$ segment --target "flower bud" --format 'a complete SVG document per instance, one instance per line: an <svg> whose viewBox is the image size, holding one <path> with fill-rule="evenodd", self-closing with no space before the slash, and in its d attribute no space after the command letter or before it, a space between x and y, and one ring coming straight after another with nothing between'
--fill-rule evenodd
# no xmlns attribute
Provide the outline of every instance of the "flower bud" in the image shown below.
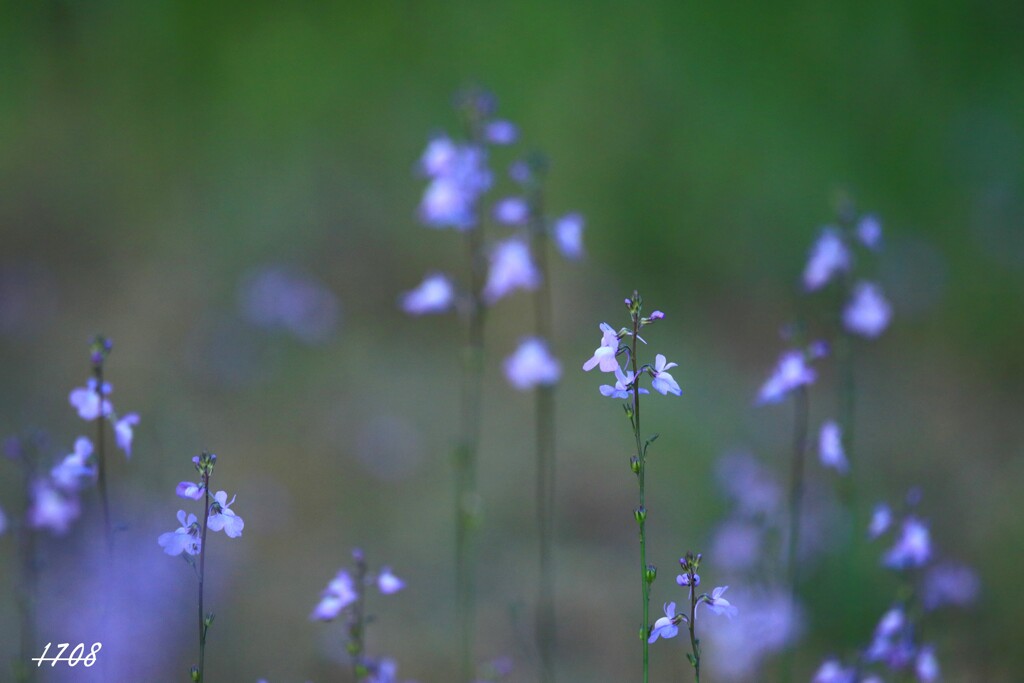
<svg viewBox="0 0 1024 683"><path fill-rule="evenodd" d="M644 574L644 578L647 584L651 584L655 581L657 574L657 568L653 564L649 564L646 568Z"/></svg>
<svg viewBox="0 0 1024 683"><path fill-rule="evenodd" d="M638 456L632 456L630 459L630 468L634 474L640 474L640 462Z"/></svg>
<svg viewBox="0 0 1024 683"><path fill-rule="evenodd" d="M190 679L195 683L199 683L200 679L199 671L197 666L193 665L190 669Z"/></svg>
<svg viewBox="0 0 1024 683"><path fill-rule="evenodd" d="M634 517L638 523L643 523L646 519L647 514L645 506L638 506L634 511Z"/></svg>

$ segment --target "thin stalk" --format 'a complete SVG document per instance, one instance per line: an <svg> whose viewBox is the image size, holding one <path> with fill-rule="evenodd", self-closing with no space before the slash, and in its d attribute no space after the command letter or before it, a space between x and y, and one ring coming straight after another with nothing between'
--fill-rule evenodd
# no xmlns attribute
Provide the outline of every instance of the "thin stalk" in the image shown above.
<svg viewBox="0 0 1024 683"><path fill-rule="evenodd" d="M204 492L204 511L201 538L198 583L199 655L198 672L199 676L198 683L204 683L204 669L207 628L204 612L204 594L205 562L208 522L210 507L209 482L209 473L202 473Z"/></svg>
<svg viewBox="0 0 1024 683"><path fill-rule="evenodd" d="M791 591L795 597L798 581L798 558L801 524L801 513L804 488L804 474L808 435L809 409L809 390L803 385L796 388L793 395L794 415L793 448L791 466L789 513L790 526L787 559L787 570Z"/></svg>
<svg viewBox="0 0 1024 683"><path fill-rule="evenodd" d="M555 594L554 541L556 486L555 385L539 385L535 392L536 447L536 504L539 541L539 585L536 630L537 645L540 657L542 683L554 683L556 679L557 641ZM530 239L532 255L540 276L540 284L534 292L535 335L552 345L552 319L551 290L548 270L545 226L543 222L543 204L541 191L536 191L532 199Z"/></svg>
<svg viewBox="0 0 1024 683"><path fill-rule="evenodd" d="M645 470L646 468L645 453L640 434L640 402L639 379L636 350L640 322L639 313L633 316L633 332L631 341L630 360L633 377L633 403L631 420L633 428L638 461L639 505L642 512L638 517L640 544L640 561L642 592L642 616L641 637L643 652L643 683L647 683L649 678L649 644L646 635L649 624L649 595L650 585L647 579L646 544Z"/></svg>
<svg viewBox="0 0 1024 683"><path fill-rule="evenodd" d="M367 674L363 656L365 650L364 635L365 616L366 576L367 568L365 560L360 553L356 558L356 572L355 583L358 587L356 599L353 605L351 614L349 618L349 638L347 649L351 659L352 680L357 683Z"/></svg>
<svg viewBox="0 0 1024 683"><path fill-rule="evenodd" d="M690 596L690 610L688 626L691 646L695 679L696 683L700 683L700 667L701 661L699 643L696 637L695 630L695 619L697 603L697 594L694 588L694 576L691 571Z"/></svg>
<svg viewBox="0 0 1024 683"><path fill-rule="evenodd" d="M98 485L101 501L104 523L104 529L106 542L109 554L113 552L113 533L112 529L107 485L105 455L105 425L107 417L104 410L103 377L103 366L101 362L94 364L94 374L96 382L95 390L99 404L98 416L95 421L97 426L96 449L98 468Z"/></svg>

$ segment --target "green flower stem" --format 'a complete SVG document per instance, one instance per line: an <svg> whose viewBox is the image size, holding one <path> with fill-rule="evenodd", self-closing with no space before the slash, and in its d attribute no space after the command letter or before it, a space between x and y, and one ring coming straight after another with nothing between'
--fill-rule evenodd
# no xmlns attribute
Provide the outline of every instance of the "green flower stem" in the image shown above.
<svg viewBox="0 0 1024 683"><path fill-rule="evenodd" d="M207 533L210 505L209 484L210 474L205 470L202 474L202 481L204 492L204 510L202 527L198 579L198 610L199 644L198 683L204 683L204 669L206 641L208 626L204 611L204 595L205 561L207 542Z"/></svg>
<svg viewBox="0 0 1024 683"><path fill-rule="evenodd" d="M96 382L95 390L99 404L98 416L95 421L97 426L96 449L96 455L98 467L98 487L100 495L103 515L105 538L109 554L113 552L113 538L106 473L105 450L105 426L108 418L104 413L103 407L105 399L103 393L103 366L102 361L94 365L94 375Z"/></svg>
<svg viewBox="0 0 1024 683"><path fill-rule="evenodd" d="M640 325L640 315L638 310L632 316L632 335L630 353L630 361L634 379L632 384L633 396L632 413L630 417L633 429L638 462L639 509L645 513L638 515L640 546L640 571L642 590L642 614L641 637L643 653L643 683L648 683L649 675L649 647L647 632L650 623L649 616L649 601L650 583L647 576L646 545L645 471L646 467L645 455L646 449L643 445L640 433L640 404L639 377L637 359L637 342ZM638 297L634 292L634 298Z"/></svg>
<svg viewBox="0 0 1024 683"><path fill-rule="evenodd" d="M696 609L698 602L698 596L694 586L694 575L691 571L690 576L690 610L688 626L692 655L692 663L694 670L695 682L700 683L700 669L701 661L699 641L696 637L695 628L695 621Z"/></svg>

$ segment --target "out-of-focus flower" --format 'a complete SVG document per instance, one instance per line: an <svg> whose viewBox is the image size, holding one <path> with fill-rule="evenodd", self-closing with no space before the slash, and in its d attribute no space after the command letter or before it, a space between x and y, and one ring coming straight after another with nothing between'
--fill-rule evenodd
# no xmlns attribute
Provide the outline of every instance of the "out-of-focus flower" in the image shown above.
<svg viewBox="0 0 1024 683"><path fill-rule="evenodd" d="M379 590L382 594L389 595L401 591L405 586L405 582L396 576L389 567L383 567L377 577L377 585Z"/></svg>
<svg viewBox="0 0 1024 683"><path fill-rule="evenodd" d="M199 527L196 516L192 514L186 514L184 510L178 510L177 517L180 527L174 531L161 534L158 539L158 543L167 555L176 556L185 553L189 555L198 555L201 549L201 538L199 534Z"/></svg>
<svg viewBox="0 0 1024 683"><path fill-rule="evenodd" d="M927 645L921 648L915 660L915 673L920 683L932 683L938 680L940 675L940 670L933 646Z"/></svg>
<svg viewBox="0 0 1024 683"><path fill-rule="evenodd" d="M836 273L848 269L850 265L850 255L839 232L834 227L825 227L812 248L810 256L803 275L805 288L809 291L817 290L827 284Z"/></svg>
<svg viewBox="0 0 1024 683"><path fill-rule="evenodd" d="M653 372L652 388L664 395L671 393L677 396L681 395L681 389L678 384L667 370L677 366L674 362L670 363L666 363L666 357L662 354L656 354L656 360Z"/></svg>
<svg viewBox="0 0 1024 683"><path fill-rule="evenodd" d="M510 383L519 390L530 390L537 386L551 386L559 381L561 373L561 366L557 359L551 354L547 344L542 338L532 337L523 340L514 353L505 359L504 366L505 375Z"/></svg>
<svg viewBox="0 0 1024 683"><path fill-rule="evenodd" d="M493 214L496 221L506 225L525 225L529 219L530 211L527 201L521 197L509 197L499 201L494 207Z"/></svg>
<svg viewBox="0 0 1024 683"><path fill-rule="evenodd" d="M488 168L486 151L473 145L453 145L449 148L446 143L438 144L436 139L428 145L420 166L433 178L425 190L419 207L420 218L428 227L464 230L473 228L477 224L476 207L479 196L490 188L493 176Z"/></svg>
<svg viewBox="0 0 1024 683"><path fill-rule="evenodd" d="M606 323L601 323L600 328L602 332L602 337L600 345L595 351L592 357L585 362L583 366L583 371L589 371L598 365L602 372L614 372L620 367L616 358L619 342L617 334L613 328Z"/></svg>
<svg viewBox="0 0 1024 683"><path fill-rule="evenodd" d="M728 572L741 572L753 568L762 558L763 531L760 526L746 521L730 520L719 525L714 535L711 548L710 555L715 558L716 565Z"/></svg>
<svg viewBox="0 0 1024 683"><path fill-rule="evenodd" d="M842 444L842 435L841 428L837 422L831 420L824 423L821 428L819 438L819 455L822 465L835 470L841 474L845 474L848 470L848 464Z"/></svg>
<svg viewBox="0 0 1024 683"><path fill-rule="evenodd" d="M854 683L855 679L855 673L853 669L843 667L836 659L825 660L813 676L812 683Z"/></svg>
<svg viewBox="0 0 1024 683"><path fill-rule="evenodd" d="M871 539L877 538L886 532L891 526L893 517L890 507L883 503L876 505L873 510L868 532Z"/></svg>
<svg viewBox="0 0 1024 683"><path fill-rule="evenodd" d="M97 393L97 382L95 378L89 378L86 387L80 387L71 391L69 395L69 403L77 409L80 417L84 420L91 421L97 419L101 413L101 404L100 397ZM113 410L112 403L105 397L102 401L102 415L105 417L111 414ZM109 383L104 382L100 392L104 396L111 394L112 388Z"/></svg>
<svg viewBox="0 0 1024 683"><path fill-rule="evenodd" d="M882 231L881 223L877 216L869 214L861 218L856 227L856 235L858 240L867 247L874 250L880 246Z"/></svg>
<svg viewBox="0 0 1024 683"><path fill-rule="evenodd" d="M72 494L64 494L57 489L48 481L41 479L34 482L31 488L31 502L27 515L28 522L31 527L36 529L45 528L50 529L54 534L61 535L67 532L71 524L80 514L80 506L77 497Z"/></svg>
<svg viewBox="0 0 1024 683"><path fill-rule="evenodd" d="M737 608L729 602L731 601L721 596L728 590L728 586L714 588L711 594L704 599L703 602L709 610L718 615L725 615L731 618L737 614Z"/></svg>
<svg viewBox="0 0 1024 683"><path fill-rule="evenodd" d="M75 443L73 452L65 457L60 463L52 469L50 474L53 482L59 489L68 492L76 491L81 489L83 479L94 479L96 475L96 466L89 461L94 449L92 443L87 437L79 437Z"/></svg>
<svg viewBox="0 0 1024 683"><path fill-rule="evenodd" d="M846 329L851 333L870 338L876 338L885 330L891 320L891 306L884 296L881 289L877 284L868 282L859 282L854 289L852 297L843 312L843 322Z"/></svg>
<svg viewBox="0 0 1024 683"><path fill-rule="evenodd" d="M341 570L330 582L321 596L321 600L316 606L310 616L310 620L330 621L336 618L343 609L357 600L358 596L352 577L346 570Z"/></svg>
<svg viewBox="0 0 1024 683"><path fill-rule="evenodd" d="M504 120L495 120L487 123L484 130L485 137L489 143L497 145L507 145L512 144L518 139L518 130L514 123Z"/></svg>
<svg viewBox="0 0 1024 683"><path fill-rule="evenodd" d="M334 293L314 278L296 269L279 265L273 265L259 268L243 277L239 285L238 300L243 317L251 324L267 330L283 330L308 345L326 341L337 328L340 316L340 306Z"/></svg>
<svg viewBox="0 0 1024 683"><path fill-rule="evenodd" d="M513 238L497 244L490 256L490 267L487 280L482 294L484 301L490 305L517 289L534 290L540 283L542 277L532 261L528 245L520 238Z"/></svg>
<svg viewBox="0 0 1024 683"><path fill-rule="evenodd" d="M555 222L553 231L556 246L564 257L571 260L578 260L584 255L582 237L584 226L584 220L582 215L577 213L570 213L560 218Z"/></svg>
<svg viewBox="0 0 1024 683"><path fill-rule="evenodd" d="M630 386L634 380L634 375L632 371L624 372L616 365L615 371L616 383L614 387L607 385L600 385L599 390L602 395L613 398L626 399L633 394L633 390ZM639 390L640 394L646 394L650 393L646 389L640 388Z"/></svg>
<svg viewBox="0 0 1024 683"><path fill-rule="evenodd" d="M217 531L223 530L228 537L235 538L241 536L244 526L244 520L229 508L236 501L234 496L228 503L226 491L218 491L214 496L215 502L211 503L211 513L208 519L207 525L210 530Z"/></svg>
<svg viewBox="0 0 1024 683"><path fill-rule="evenodd" d="M923 522L913 517L909 517L904 520L900 536L895 544L885 555L883 559L884 565L894 569L904 569L921 567L931 559L931 546L929 529Z"/></svg>
<svg viewBox="0 0 1024 683"><path fill-rule="evenodd" d="M430 140L420 160L420 170L430 178L448 173L452 167L458 154L458 147L448 136L439 136Z"/></svg>
<svg viewBox="0 0 1024 683"><path fill-rule="evenodd" d="M724 492L732 498L738 512L745 517L768 517L778 512L782 498L782 490L772 471L765 467L751 455L746 453L732 453L721 457L716 465L716 477Z"/></svg>
<svg viewBox="0 0 1024 683"><path fill-rule="evenodd" d="M663 609L665 616L656 620L651 631L648 642L653 643L659 638L669 639L675 637L678 633L678 626L679 620L676 613L676 602L670 602L663 605Z"/></svg>
<svg viewBox="0 0 1024 683"><path fill-rule="evenodd" d="M977 599L980 589L980 581L975 571L968 566L952 562L946 561L931 567L926 574L923 581L922 600L923 605L926 610L933 610L947 605L965 607L972 605Z"/></svg>
<svg viewBox="0 0 1024 683"><path fill-rule="evenodd" d="M131 458L131 450L133 438L133 429L140 421L140 416L136 413L129 413L115 422L114 427L116 441L118 445L125 453L127 457Z"/></svg>
<svg viewBox="0 0 1024 683"><path fill-rule="evenodd" d="M449 278L442 274L432 274L427 276L417 288L401 295L401 306L405 312L414 315L420 315L446 312L451 308L455 297L455 289Z"/></svg>
<svg viewBox="0 0 1024 683"><path fill-rule="evenodd" d="M805 353L793 349L782 354L771 376L762 386L759 392L758 399L758 404L774 403L782 400L789 392L798 387L811 384L816 380L816 372L806 364Z"/></svg>

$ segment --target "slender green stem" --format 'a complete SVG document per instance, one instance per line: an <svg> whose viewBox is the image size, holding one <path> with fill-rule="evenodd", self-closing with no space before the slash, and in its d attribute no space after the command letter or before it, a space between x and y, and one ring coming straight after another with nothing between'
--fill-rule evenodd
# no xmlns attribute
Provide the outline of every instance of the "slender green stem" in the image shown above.
<svg viewBox="0 0 1024 683"><path fill-rule="evenodd" d="M198 590L199 660L198 666L199 683L204 683L204 669L207 628L204 612L204 596L205 562L207 543L207 531L210 508L209 481L209 472L203 472L202 477L204 492L204 507L203 522L201 532L201 543L200 550Z"/></svg>
<svg viewBox="0 0 1024 683"><path fill-rule="evenodd" d="M97 426L96 447L96 455L98 467L98 485L101 501L104 523L105 538L109 554L113 552L113 534L110 511L106 472L105 451L105 436L107 416L104 410L105 399L103 391L103 362L94 363L94 375L96 382L95 390L99 407L97 417L95 421Z"/></svg>
<svg viewBox="0 0 1024 683"><path fill-rule="evenodd" d="M693 572L690 572L690 610L688 626L692 653L692 664L694 669L695 679L696 683L700 683L700 670L701 660L699 642L696 637L695 626L695 619L697 603L697 593L694 585L695 581Z"/></svg>
<svg viewBox="0 0 1024 683"><path fill-rule="evenodd" d="M650 584L647 577L646 546L645 469L646 469L645 454L640 431L640 401L639 378L637 358L637 342L640 325L639 313L633 315L630 360L633 377L632 393L633 401L631 421L633 428L639 466L637 474L639 486L639 508L643 513L638 516L640 543L640 571L642 590L642 615L641 637L643 652L643 682L647 683L649 676L649 644L646 635L650 623L649 616L649 598Z"/></svg>
<svg viewBox="0 0 1024 683"><path fill-rule="evenodd" d="M357 588L357 596L349 616L349 637L347 648L351 661L352 680L357 683L367 675L367 669L364 661L365 641L365 610L367 565L361 552L357 551L355 558L356 562L356 569L355 584Z"/></svg>

